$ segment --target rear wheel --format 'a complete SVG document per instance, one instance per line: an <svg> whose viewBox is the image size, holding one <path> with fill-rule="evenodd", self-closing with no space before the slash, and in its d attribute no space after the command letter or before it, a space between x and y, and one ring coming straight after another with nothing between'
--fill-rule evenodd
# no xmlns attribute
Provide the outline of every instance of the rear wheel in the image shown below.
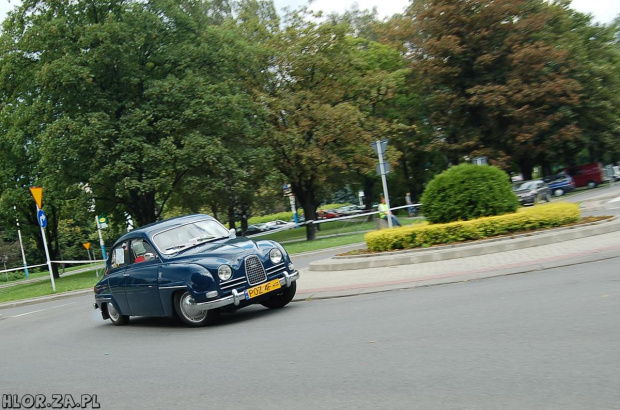
<svg viewBox="0 0 620 410"><path fill-rule="evenodd" d="M182 321L189 326L196 327L210 325L216 322L220 314L220 309L205 310L201 310L196 307L196 303L191 294L187 291L175 294L174 302L175 310Z"/></svg>
<svg viewBox="0 0 620 410"><path fill-rule="evenodd" d="M260 303L264 306L268 308L273 309L281 308L285 306L290 303L295 295L296 291L296 282L292 282L290 286L284 289L279 293Z"/></svg>
<svg viewBox="0 0 620 410"><path fill-rule="evenodd" d="M129 320L129 316L126 315L122 315L115 307L110 301L106 305L108 315L112 323L116 326L122 326L128 324Z"/></svg>
<svg viewBox="0 0 620 410"><path fill-rule="evenodd" d="M595 182L591 180L589 182L588 180L587 187L591 189L596 187L597 186L596 182Z"/></svg>

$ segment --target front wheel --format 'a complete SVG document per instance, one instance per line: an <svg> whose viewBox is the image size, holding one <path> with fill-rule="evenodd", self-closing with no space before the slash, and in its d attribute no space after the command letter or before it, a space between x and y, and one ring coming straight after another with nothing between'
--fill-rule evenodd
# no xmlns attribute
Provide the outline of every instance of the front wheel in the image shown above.
<svg viewBox="0 0 620 410"><path fill-rule="evenodd" d="M590 189L595 188L597 186L596 182L595 182L591 180L589 182L588 180L587 187Z"/></svg>
<svg viewBox="0 0 620 410"><path fill-rule="evenodd" d="M205 310L201 310L196 307L196 303L191 294L187 291L175 294L174 303L175 309L180 319L188 326L196 327L210 325L216 322L220 314L220 309Z"/></svg>
<svg viewBox="0 0 620 410"><path fill-rule="evenodd" d="M107 312L110 319L112 323L116 326L120 326L127 325L129 321L129 316L127 315L122 315L115 307L111 302L108 302L106 308L107 306Z"/></svg>
<svg viewBox="0 0 620 410"><path fill-rule="evenodd" d="M266 300L260 303L264 306L268 308L273 309L281 308L285 306L290 303L295 295L296 291L296 282L292 282L290 286L284 289L280 292Z"/></svg>
<svg viewBox="0 0 620 410"><path fill-rule="evenodd" d="M560 189L556 189L554 190L554 194L556 197L560 197L560 196L564 195L564 190Z"/></svg>

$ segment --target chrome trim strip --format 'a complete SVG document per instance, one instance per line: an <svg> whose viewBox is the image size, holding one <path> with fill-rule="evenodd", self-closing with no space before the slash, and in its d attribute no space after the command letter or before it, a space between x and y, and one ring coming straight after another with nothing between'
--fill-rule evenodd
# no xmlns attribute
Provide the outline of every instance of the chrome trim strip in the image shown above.
<svg viewBox="0 0 620 410"><path fill-rule="evenodd" d="M188 287L185 285L174 285L172 286L159 286L159 289L184 289Z"/></svg>
<svg viewBox="0 0 620 410"><path fill-rule="evenodd" d="M278 264L270 267L269 268L265 268L265 271L269 273L272 270L277 270L282 267L284 267L284 263L282 262Z"/></svg>

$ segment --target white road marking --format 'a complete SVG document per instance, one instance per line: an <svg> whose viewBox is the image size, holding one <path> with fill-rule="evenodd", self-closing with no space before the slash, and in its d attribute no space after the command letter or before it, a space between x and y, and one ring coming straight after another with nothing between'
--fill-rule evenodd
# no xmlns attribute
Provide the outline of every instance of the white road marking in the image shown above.
<svg viewBox="0 0 620 410"><path fill-rule="evenodd" d="M613 199L609 201L608 202L608 203L619 202L620 202L620 197L618 197Z"/></svg>
<svg viewBox="0 0 620 410"><path fill-rule="evenodd" d="M49 307L50 308L41 309L24 313L12 316L10 317L15 318L31 314L36 313L37 313L53 309L70 305L77 303L75 302L72 302L68 303L55 306Z"/></svg>

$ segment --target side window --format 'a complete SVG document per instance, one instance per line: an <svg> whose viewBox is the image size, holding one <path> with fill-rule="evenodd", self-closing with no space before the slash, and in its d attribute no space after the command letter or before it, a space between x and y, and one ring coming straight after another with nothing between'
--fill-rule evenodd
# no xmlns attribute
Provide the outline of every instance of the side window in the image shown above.
<svg viewBox="0 0 620 410"><path fill-rule="evenodd" d="M138 263L154 259L155 257L155 252L152 246L144 239L139 238L132 240L131 245L131 257L132 263Z"/></svg>
<svg viewBox="0 0 620 410"><path fill-rule="evenodd" d="M111 262L111 268L113 269L128 265L128 246L127 242L124 242L112 249Z"/></svg>

